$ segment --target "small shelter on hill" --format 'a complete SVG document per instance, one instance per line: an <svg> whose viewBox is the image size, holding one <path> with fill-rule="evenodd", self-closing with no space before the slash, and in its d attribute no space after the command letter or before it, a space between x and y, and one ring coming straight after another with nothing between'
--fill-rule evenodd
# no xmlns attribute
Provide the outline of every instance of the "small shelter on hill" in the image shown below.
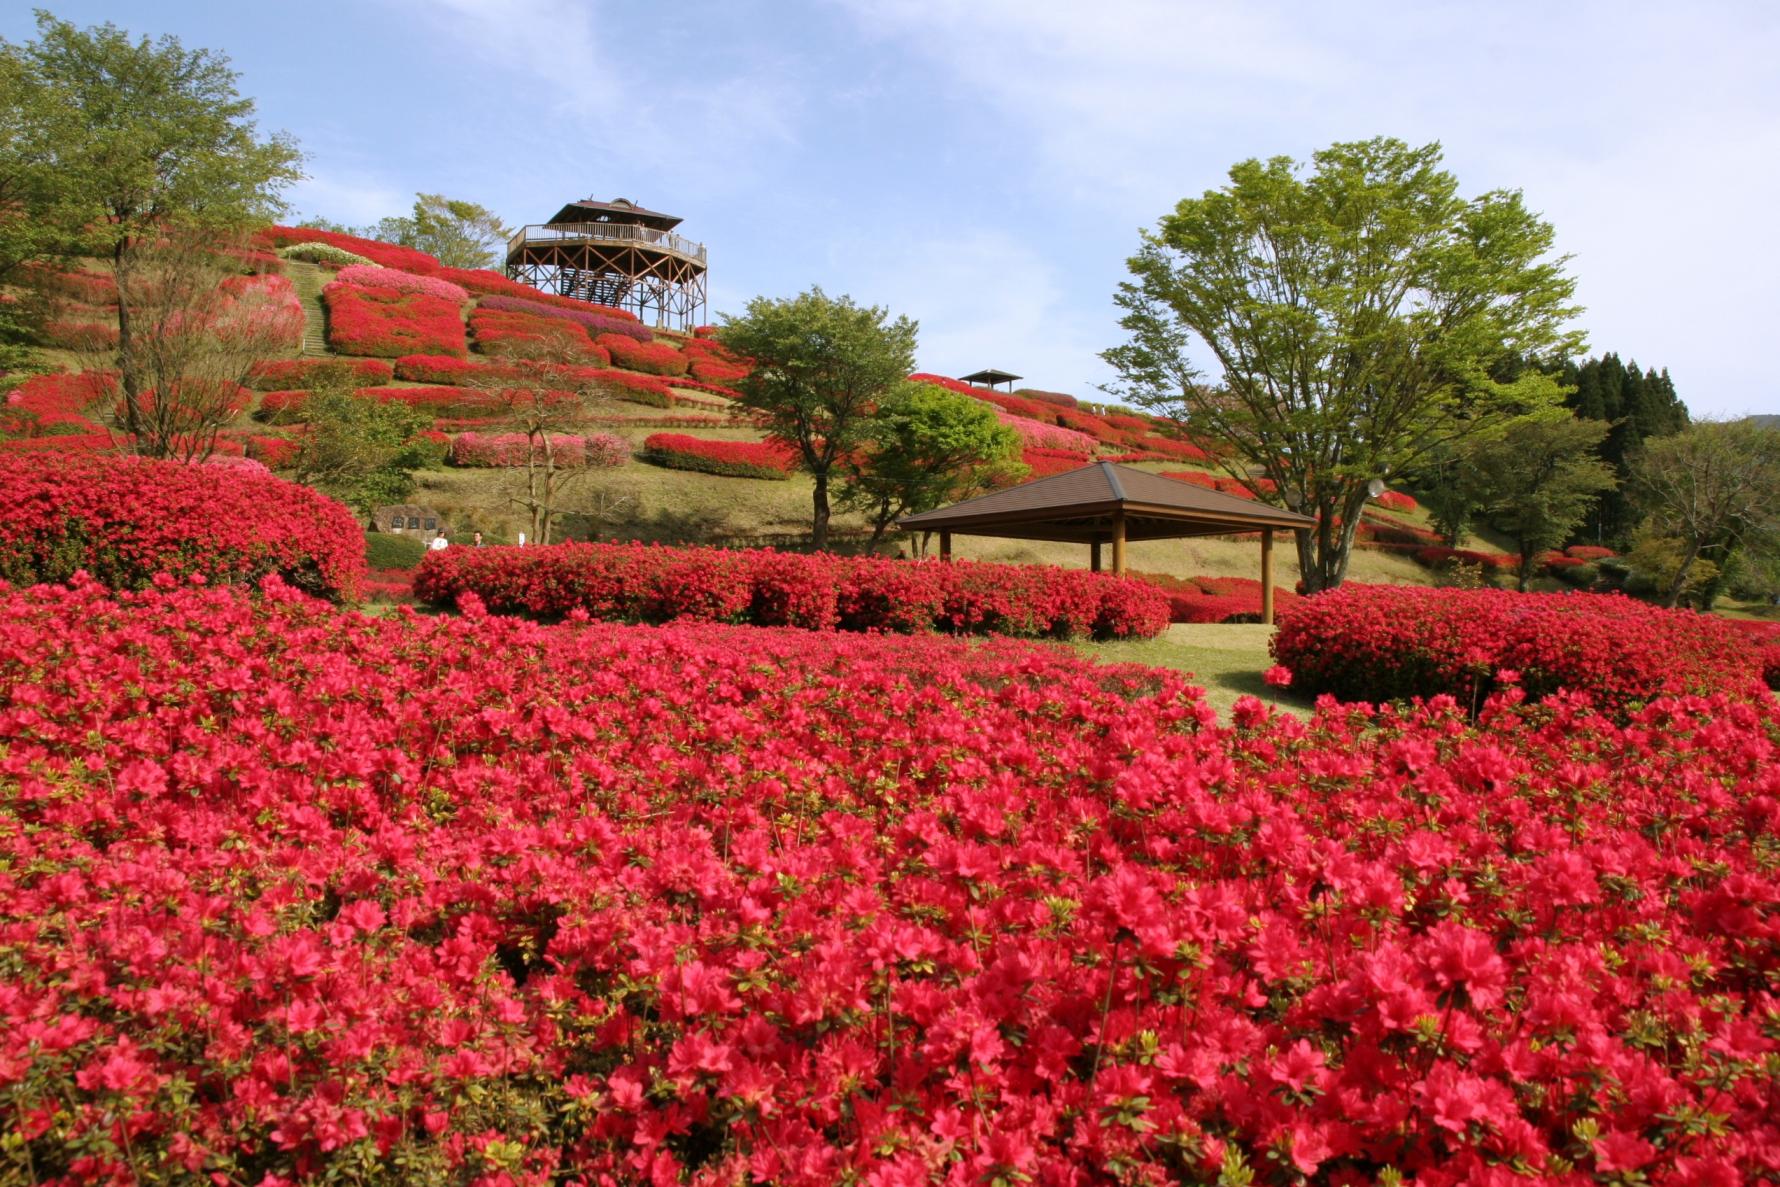
<svg viewBox="0 0 1780 1187"><path fill-rule="evenodd" d="M1312 517L1113 463L1100 461L1068 472L973 498L950 506L902 518L898 524L906 530L939 532L941 561L950 561L952 534L1088 543L1091 564L1095 572L1102 569L1102 546L1111 543L1113 573L1123 575L1127 541L1261 532L1262 619L1273 623L1274 596L1273 536L1276 530L1308 529L1316 525Z"/></svg>
<svg viewBox="0 0 1780 1187"><path fill-rule="evenodd" d="M992 390L998 386L1005 384L1009 392L1013 391L1012 384L1024 377L990 368L960 376L961 381L974 385L984 386Z"/></svg>

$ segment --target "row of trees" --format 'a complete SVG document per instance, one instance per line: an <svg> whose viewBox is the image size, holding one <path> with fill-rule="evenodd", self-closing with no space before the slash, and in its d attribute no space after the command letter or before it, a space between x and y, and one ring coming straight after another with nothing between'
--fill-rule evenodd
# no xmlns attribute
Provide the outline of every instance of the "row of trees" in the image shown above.
<svg viewBox="0 0 1780 1187"><path fill-rule="evenodd" d="M438 194L418 193L409 215L388 216L369 226L352 227L323 218L308 219L300 226L338 232L405 246L431 254L448 267L472 269L496 267L504 261L506 243L514 232L493 212L479 204Z"/></svg>

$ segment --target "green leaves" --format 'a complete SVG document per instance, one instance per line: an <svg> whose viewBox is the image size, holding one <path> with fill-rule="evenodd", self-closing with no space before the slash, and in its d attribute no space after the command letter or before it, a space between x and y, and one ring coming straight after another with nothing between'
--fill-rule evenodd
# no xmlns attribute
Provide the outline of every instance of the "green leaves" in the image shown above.
<svg viewBox="0 0 1780 1187"><path fill-rule="evenodd" d="M1409 469L1451 440L1556 401L1559 389L1549 378L1506 388L1488 380L1491 364L1508 354L1577 350L1581 336L1564 328L1576 311L1563 258L1549 259L1553 231L1509 191L1462 199L1435 143L1416 148L1382 138L1332 146L1316 154L1309 174L1287 157L1239 162L1225 187L1179 203L1144 240L1116 297L1130 341L1102 355L1121 373L1117 395L1179 416L1196 431L1228 443L1237 460L1277 481L1284 500L1323 521L1315 533L1299 533L1300 564L1311 591L1340 583L1368 480Z"/></svg>

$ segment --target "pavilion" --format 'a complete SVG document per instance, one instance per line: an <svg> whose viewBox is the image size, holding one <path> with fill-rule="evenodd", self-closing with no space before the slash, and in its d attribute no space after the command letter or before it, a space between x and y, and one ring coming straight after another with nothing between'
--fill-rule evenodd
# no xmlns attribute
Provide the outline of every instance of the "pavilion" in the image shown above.
<svg viewBox="0 0 1780 1187"><path fill-rule="evenodd" d="M1003 384L1011 394L1013 383L1024 377L993 368L988 368L959 377L962 381L975 386L983 386L992 390Z"/></svg>
<svg viewBox="0 0 1780 1187"><path fill-rule="evenodd" d="M1262 621L1273 623L1274 597L1273 537L1276 530L1310 529L1317 522L1311 517L1110 462L1098 462L1067 472L987 494L946 507L902 518L898 524L906 530L939 532L941 561L950 561L952 534L1088 543L1092 570L1102 569L1102 545L1111 542L1113 573L1123 575L1127 541L1236 534L1257 531L1261 533Z"/></svg>

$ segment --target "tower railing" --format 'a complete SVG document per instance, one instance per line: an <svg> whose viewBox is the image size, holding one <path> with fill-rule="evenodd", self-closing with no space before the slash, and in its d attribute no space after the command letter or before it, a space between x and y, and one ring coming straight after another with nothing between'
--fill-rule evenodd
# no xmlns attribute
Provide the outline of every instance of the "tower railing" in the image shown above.
<svg viewBox="0 0 1780 1187"><path fill-rule="evenodd" d="M703 264L706 260L706 249L704 245L665 231L629 224L590 223L566 224L531 224L521 228L508 240L508 257L510 261L525 245L579 240L637 244L671 252Z"/></svg>

